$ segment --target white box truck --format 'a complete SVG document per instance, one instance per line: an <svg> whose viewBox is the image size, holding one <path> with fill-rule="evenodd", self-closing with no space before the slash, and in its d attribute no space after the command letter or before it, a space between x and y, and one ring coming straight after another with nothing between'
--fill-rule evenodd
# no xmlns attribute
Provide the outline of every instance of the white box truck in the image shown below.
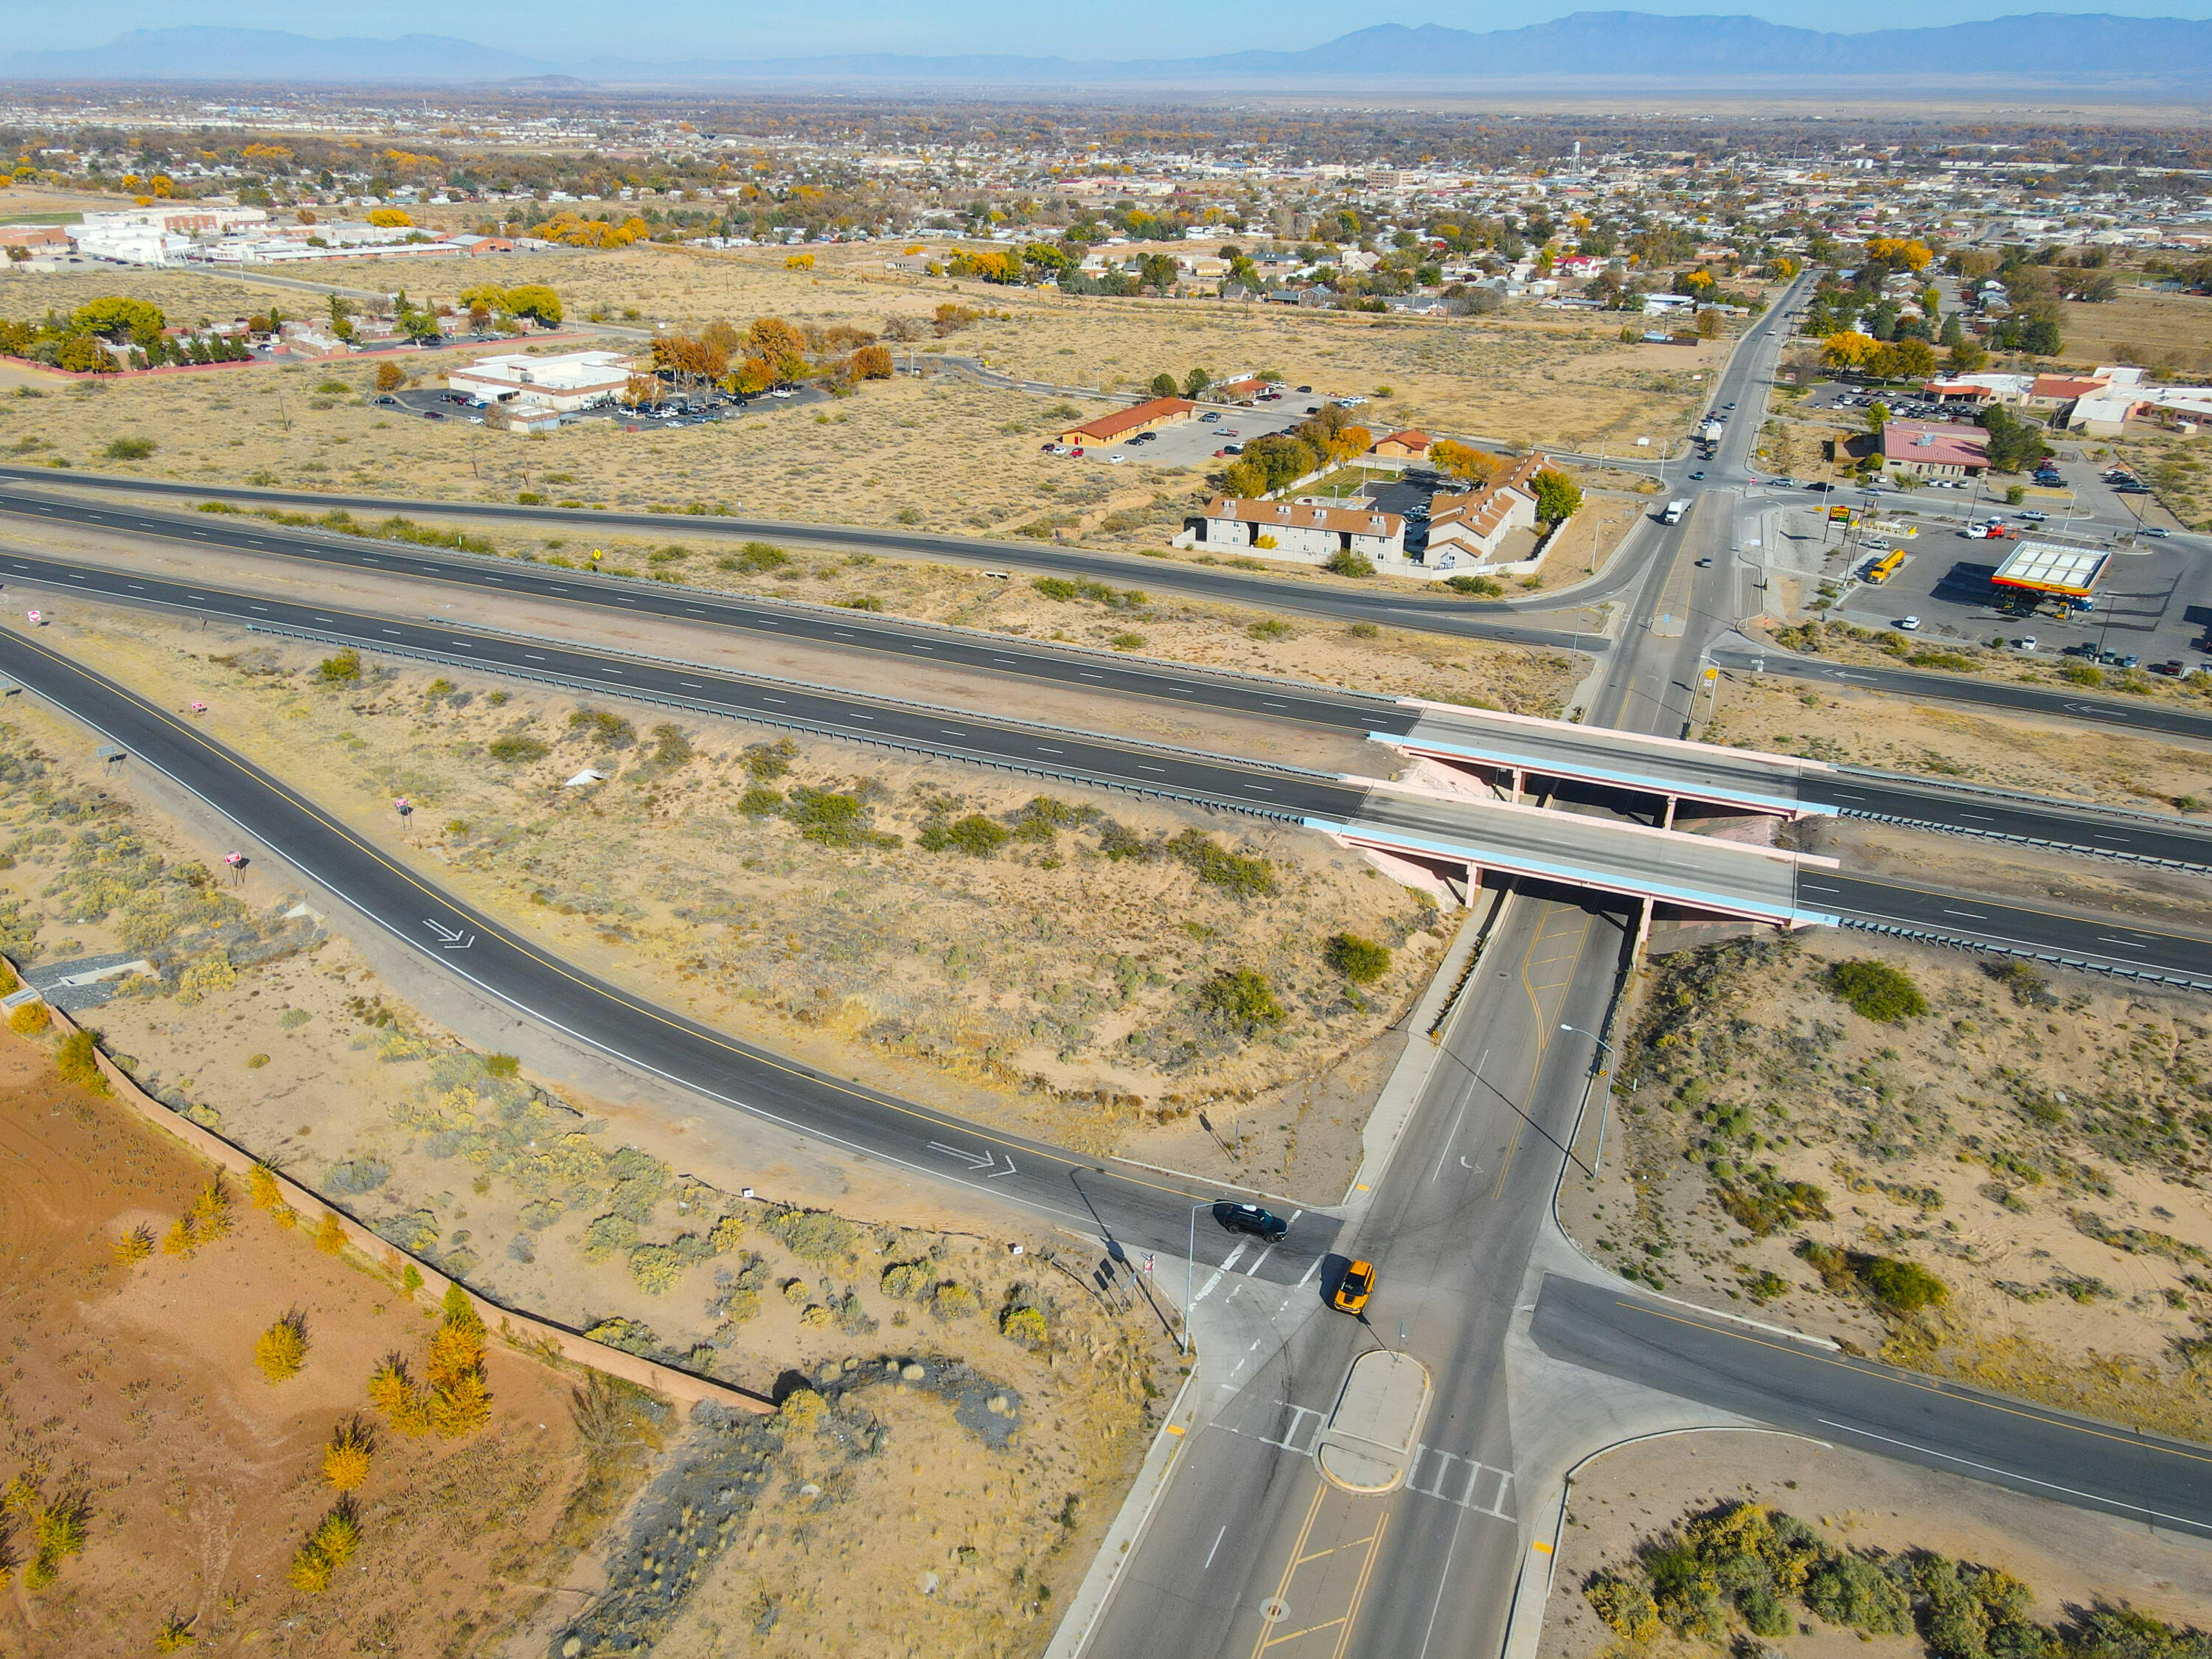
<svg viewBox="0 0 2212 1659"><path fill-rule="evenodd" d="M1668 501L1662 515L1662 523L1670 526L1679 525L1692 504L1689 498L1676 498Z"/></svg>

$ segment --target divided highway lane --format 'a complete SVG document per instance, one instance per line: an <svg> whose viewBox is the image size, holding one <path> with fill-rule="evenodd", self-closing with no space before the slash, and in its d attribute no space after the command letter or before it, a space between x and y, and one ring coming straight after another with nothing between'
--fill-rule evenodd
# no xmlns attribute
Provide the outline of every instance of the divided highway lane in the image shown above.
<svg viewBox="0 0 2212 1659"><path fill-rule="evenodd" d="M1186 1249L1189 1206L1219 1189L1110 1165L994 1131L803 1066L719 1033L567 963L393 861L329 813L179 719L26 635L0 629L0 669L34 692L181 785L410 948L523 1013L641 1071L667 1079L710 1101L881 1161L1015 1204L1085 1238L1179 1255ZM1335 1218L1313 1212L1301 1216L1285 1243L1237 1270L1295 1285L1334 1242Z"/></svg>
<svg viewBox="0 0 2212 1659"><path fill-rule="evenodd" d="M1714 650L1711 659L1722 667L1807 680L1831 682L1932 700L1989 706L2212 741L2212 712L2197 712L2148 698L2134 701L2092 696L2063 690L1882 666L1824 662L1778 651L1734 646Z"/></svg>
<svg viewBox="0 0 2212 1659"><path fill-rule="evenodd" d="M1326 775L1195 755L918 705L550 642L309 605L0 552L0 575L26 576L45 586L125 603L154 605L359 647L564 684L589 695L592 689L768 723L1080 781L1097 782L1279 818L1358 814L1369 792Z"/></svg>
<svg viewBox="0 0 2212 1659"><path fill-rule="evenodd" d="M2212 991L2212 939L2136 928L2116 921L2023 908L1976 897L1867 880L1826 870L1799 872L1796 882L1797 903L1808 909L1826 909L1849 926L1903 929L1972 947L1992 948L2106 969L2161 976Z"/></svg>
<svg viewBox="0 0 2212 1659"><path fill-rule="evenodd" d="M1607 1286L1547 1275L1531 1328L1536 1345L1552 1357L1820 1439L2142 1522L2212 1538L2212 1450L1970 1389L1705 1316L1679 1304L1665 1305Z"/></svg>
<svg viewBox="0 0 2212 1659"><path fill-rule="evenodd" d="M1342 621L1367 621L1422 631L1556 649L1603 649L1602 636L1514 623L1506 605L1269 577L1039 544L796 521L526 507L519 505L247 489L0 466L0 480L48 485L296 507L354 510L562 526L585 534L610 526L657 534L721 535L735 539L779 539L819 547L850 548L996 568L1012 567L1174 591L1222 603ZM178 516L129 506L109 507L16 489L0 492L0 512L123 532L174 538ZM299 533L272 525L250 526L276 552Z"/></svg>
<svg viewBox="0 0 2212 1659"><path fill-rule="evenodd" d="M2077 811L2067 804L2039 802L2030 798L1946 790L1942 786L1841 769L1831 774L1808 774L1800 782L1801 799L1850 814L1934 825L1966 833L2052 844L2112 856L2212 868L2212 830L2183 820L2162 821L2148 816Z"/></svg>
<svg viewBox="0 0 2212 1659"><path fill-rule="evenodd" d="M1164 668L1155 661L1049 650L1006 636L990 637L850 611L708 593L678 585L625 580L511 560L461 555L380 540L308 533L256 520L218 515L127 513L88 508L82 518L66 514L67 504L37 497L31 513L112 530L367 573L716 627L837 649L862 651L916 663L1047 682L1079 690L1119 692L1162 701L1361 732L1413 723L1413 715L1391 699L1333 690L1311 691L1294 683ZM0 511L18 511L21 501L0 491Z"/></svg>

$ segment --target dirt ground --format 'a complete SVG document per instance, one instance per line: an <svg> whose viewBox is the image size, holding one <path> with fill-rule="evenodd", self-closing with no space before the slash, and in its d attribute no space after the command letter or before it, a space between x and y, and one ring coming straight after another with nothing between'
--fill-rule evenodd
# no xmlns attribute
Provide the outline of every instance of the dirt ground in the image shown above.
<svg viewBox="0 0 2212 1659"><path fill-rule="evenodd" d="M1622 1647L1580 1593L1591 1574L1626 1564L1638 1546L1657 1538L1688 1515L1735 1500L1764 1504L1810 1523L1834 1549L1899 1553L1920 1549L2005 1571L2031 1589L2034 1620L2049 1626L2099 1600L2125 1603L2172 1625L2212 1626L2212 1553L2202 1541L1853 1451L1765 1433L1696 1433L1642 1442L1613 1450L1586 1468L1574 1483L1539 1659L1589 1659ZM1918 1659L1927 1650L1916 1635L1869 1637L1819 1625L1782 1639L1769 1650L1796 1659ZM1712 1654L1713 1648L1662 1637L1649 1650L1656 1654Z"/></svg>
<svg viewBox="0 0 2212 1659"><path fill-rule="evenodd" d="M2098 303L2062 302L2061 325L2065 362L2087 368L2100 364L2132 363L2159 368L2182 381L2201 381L2212 373L2212 297L2124 286L2113 301Z"/></svg>
<svg viewBox="0 0 2212 1659"><path fill-rule="evenodd" d="M1731 674L1723 684L1717 715L1703 734L1711 742L1936 777L1954 777L2036 793L2172 813L2185 798L2209 799L2205 776L2212 763L2203 750L2178 739L2130 736L2106 727L2071 726L2040 717L1919 703L1881 693Z"/></svg>
<svg viewBox="0 0 2212 1659"><path fill-rule="evenodd" d="M811 739L777 753L782 734L737 722L685 719L676 758L644 710L628 733L578 723L575 699L407 666L337 690L318 682L319 649L202 635L161 618L73 615L53 630L70 651L165 703L205 700L212 734L264 763L358 829L556 951L711 1024L820 1066L1059 1143L1155 1161L1165 1147L1203 1153L1194 1115L1238 1111L1243 1178L1279 1191L1289 1181L1334 1199L1356 1164L1361 1118L1345 1080L1369 1077L1385 1028L1425 983L1452 922L1358 859L1298 830L1109 795L1090 796ZM1393 951L1383 979L1356 987L1327 964L1323 945L1339 932L1376 940ZM1223 975L1263 975L1280 1012L1252 1024L1208 1008ZM806 829L790 817L811 787L854 799L864 827ZM981 813L995 848L925 851L925 836ZM562 787L586 766L610 775L604 785ZM416 809L404 830L391 802L404 793ZM1058 825L1024 813L1043 793ZM502 741L528 744L502 762L489 749Z"/></svg>
<svg viewBox="0 0 2212 1659"><path fill-rule="evenodd" d="M956 530L1066 529L1111 544L1163 545L1205 482L1187 469L1086 467L1041 454L1066 401L949 381L871 383L833 408L760 410L732 424L631 434L599 422L530 440L455 423L393 418L361 398L371 370L358 363L96 382L100 391L52 392L43 405L0 404L0 445L40 459L113 468L102 452L118 436L154 436L163 448L143 466L152 476L239 477L474 497L531 491L617 506L740 503L750 512ZM1259 316L1218 302L1091 299L887 276L879 251L856 247L816 272L787 272L778 255L708 254L647 246L599 254L505 256L410 269L415 298L435 300L473 283L550 281L575 319L596 310L691 326L764 314L876 330L892 316L928 317L947 298L997 313L935 344L1024 376L1113 389L1203 363L1218 374L1278 367L1295 382L1375 398L1361 413L1376 431L1413 424L1577 447L1648 436L1662 445L1691 417L1729 348L1725 339L1688 346L1623 345L1612 325L1586 320L1436 322L1267 308ZM199 272L120 271L0 276L0 314L33 316L113 292L153 300L179 320L222 319L275 303L313 310L315 297ZM388 289L396 274L341 263L317 275L334 284ZM411 356L406 365L426 385L475 351Z"/></svg>
<svg viewBox="0 0 2212 1659"><path fill-rule="evenodd" d="M1743 940L1662 957L1639 980L1616 1093L1623 1152L1598 1182L1572 1182L1562 1193L1562 1217L1595 1258L1676 1295L1845 1340L1899 1363L2196 1439L2212 1434L2204 1335L2212 1321L2212 1208L2203 1194L2212 1145L2212 1023L2201 1000L1865 938L1818 934L1795 940ZM1830 989L1832 964L1873 960L1900 970L1923 995L1928 1012L1892 1024L1861 1016ZM1896 1291L1875 1261L1910 1262L1941 1281L1925 1297Z"/></svg>
<svg viewBox="0 0 2212 1659"><path fill-rule="evenodd" d="M537 1653L575 1630L588 1644L742 1621L774 1652L821 1651L860 1638L921 1656L1040 1648L1151 1437L1161 1384L1175 1373L1164 1317L1145 1300L1086 1280L1088 1258L1055 1262L1048 1234L1014 1255L1004 1241L945 1229L941 1193L915 1196L854 1164L839 1179L791 1160L773 1135L549 1086L501 1057L473 1052L390 990L343 938L282 915L292 898L257 875L234 890L205 877L212 850L33 751L16 727L0 761L11 787L0 942L19 957L143 949L159 969L84 1016L112 1054L161 1101L272 1163L493 1299L568 1323L614 1346L786 1398L776 1419L672 1418L623 1396L605 1410L570 1409L565 1378L530 1421L587 1440L589 1480L544 1480L544 1456L510 1448L501 1468L547 1510L526 1512L459 1466L434 1495L487 1526L480 1559L453 1547L449 1571L558 1590L535 1606L512 1587L478 1611L403 1558L435 1613L343 1603L394 1652L477 1653L520 1618L514 1651ZM414 1317L383 1280L352 1280L296 1232L284 1245L338 1297L294 1288L316 1344L300 1389L340 1339L323 1328L364 1301ZM161 1318L247 1351L276 1291L261 1286L216 1322L168 1276ZM371 1331L329 1370L350 1397L394 1336ZM119 1224L167 1219L198 1181L191 1175L160 1200L115 1197ZM892 1577L854 1575L809 1539L828 1535L859 1559L908 1563ZM137 1653L168 1609L147 1601L116 1615ZM526 1553L558 1538L573 1553L618 1510L614 1533L571 1565ZM194 1260L221 1266L268 1220L246 1214L238 1237ZM495 1349L495 1398L526 1399ZM0 1218L21 1214L25 1200L0 1188ZM830 1190L838 1212L791 1208ZM138 1274L174 1272L159 1253ZM909 1515L926 1489L928 1523Z"/></svg>
<svg viewBox="0 0 2212 1659"><path fill-rule="evenodd" d="M386 1352L419 1350L432 1314L366 1264L321 1255L304 1230L282 1231L235 1187L232 1233L185 1258L157 1251L133 1267L113 1260L113 1243L142 1224L161 1236L191 1206L214 1171L117 1105L58 1079L46 1045L0 1033L0 1242L12 1265L5 1289L13 1368L0 1382L0 1468L40 1485L46 1502L82 1501L84 1553L63 1560L52 1584L34 1589L23 1572L0 1600L0 1650L27 1656L142 1656L170 1620L188 1620L200 1653L258 1652L278 1630L286 1651L320 1655L372 1651L421 1656L496 1651L501 1632L532 1613L577 1547L559 1524L586 1464L568 1407L572 1379L495 1343L485 1356L494 1413L489 1428L457 1442L380 1434L367 1484L358 1491L362 1550L322 1595L303 1595L286 1582L292 1554L337 1497L321 1475L322 1450L341 1419L367 1413L365 1380ZM273 1386L253 1368L256 1338L288 1311L303 1316L309 1350L300 1374Z"/></svg>

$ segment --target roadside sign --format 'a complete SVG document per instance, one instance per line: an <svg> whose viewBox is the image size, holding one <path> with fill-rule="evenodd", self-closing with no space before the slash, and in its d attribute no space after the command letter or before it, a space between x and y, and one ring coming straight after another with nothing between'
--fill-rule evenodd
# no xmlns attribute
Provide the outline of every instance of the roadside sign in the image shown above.
<svg viewBox="0 0 2212 1659"><path fill-rule="evenodd" d="M1148 1252L1144 1255L1142 1261L1142 1271L1147 1274L1152 1273L1154 1270L1154 1257L1152 1254Z"/></svg>
<svg viewBox="0 0 2212 1659"><path fill-rule="evenodd" d="M1707 667L1704 672L1704 678L1709 682L1717 680L1719 676L1719 671L1717 667Z"/></svg>

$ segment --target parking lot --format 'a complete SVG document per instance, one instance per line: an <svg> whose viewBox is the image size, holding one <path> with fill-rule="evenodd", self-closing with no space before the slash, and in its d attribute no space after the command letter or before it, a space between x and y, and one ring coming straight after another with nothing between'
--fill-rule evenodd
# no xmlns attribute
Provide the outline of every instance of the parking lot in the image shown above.
<svg viewBox="0 0 2212 1659"><path fill-rule="evenodd" d="M1212 471L1226 465L1227 457L1217 458L1216 452L1259 436L1289 432L1321 405L1322 398L1291 392L1279 402L1259 404L1249 409L1201 409L1198 418L1158 428L1135 440L1103 446L1086 446L1081 460L1119 464L1117 460L1140 460L1150 465Z"/></svg>

